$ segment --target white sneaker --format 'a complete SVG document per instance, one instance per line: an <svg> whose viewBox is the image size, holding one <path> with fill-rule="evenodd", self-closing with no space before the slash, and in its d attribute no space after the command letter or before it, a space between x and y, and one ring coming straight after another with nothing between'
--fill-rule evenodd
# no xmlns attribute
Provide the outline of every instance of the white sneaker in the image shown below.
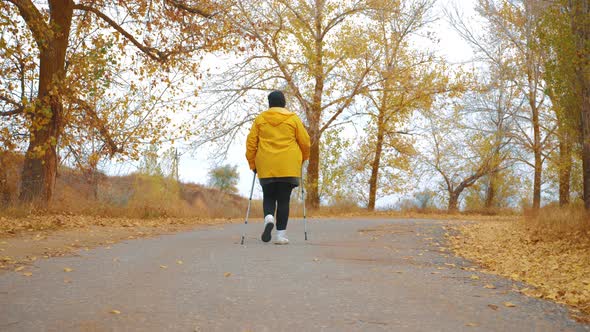
<svg viewBox="0 0 590 332"><path fill-rule="evenodd" d="M275 244L280 245L285 245L289 243L289 241L286 236L286 230L278 230L276 234L276 238L274 242Z"/></svg>
<svg viewBox="0 0 590 332"><path fill-rule="evenodd" d="M271 232L274 227L274 219L273 215L268 214L270 215L265 216L264 221L264 230L261 236L261 240L264 242L269 242L271 239Z"/></svg>

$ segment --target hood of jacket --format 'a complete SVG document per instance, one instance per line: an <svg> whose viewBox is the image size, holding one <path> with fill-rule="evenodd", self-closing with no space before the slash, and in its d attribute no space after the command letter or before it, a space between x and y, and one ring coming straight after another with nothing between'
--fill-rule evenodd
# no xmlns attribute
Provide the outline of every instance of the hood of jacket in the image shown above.
<svg viewBox="0 0 590 332"><path fill-rule="evenodd" d="M272 107L266 111L261 114L264 120L265 120L272 125L276 127L291 117L295 115L295 113L291 112L284 108L280 107Z"/></svg>

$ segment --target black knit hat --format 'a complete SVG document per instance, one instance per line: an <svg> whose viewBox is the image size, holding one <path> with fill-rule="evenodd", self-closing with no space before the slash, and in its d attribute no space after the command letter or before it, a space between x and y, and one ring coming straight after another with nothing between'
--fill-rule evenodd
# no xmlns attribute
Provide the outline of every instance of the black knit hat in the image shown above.
<svg viewBox="0 0 590 332"><path fill-rule="evenodd" d="M268 95L269 107L284 107L286 106L286 102L284 94L280 91L279 90L275 90Z"/></svg>

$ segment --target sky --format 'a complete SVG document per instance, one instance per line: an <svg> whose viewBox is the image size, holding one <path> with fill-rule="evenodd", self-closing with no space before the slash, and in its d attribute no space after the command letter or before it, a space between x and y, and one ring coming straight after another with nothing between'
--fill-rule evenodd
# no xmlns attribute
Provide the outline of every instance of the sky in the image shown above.
<svg viewBox="0 0 590 332"><path fill-rule="evenodd" d="M451 63L462 63L467 62L471 59L473 54L469 45L459 37L444 17L441 9L454 3L459 6L467 18L475 15L473 8L476 0L439 0L436 6L436 13L440 18L433 26L432 30L437 32L440 39L439 45L420 45L429 48L433 48ZM189 182L207 184L209 171L214 165L207 159L208 151L204 147L192 154L188 152L180 156L179 175L181 182ZM229 150L228 157L225 163L238 166L240 179L237 187L240 195L247 197L250 192L252 181L252 174L245 158L245 137L236 140ZM203 66L223 67L223 62L210 56ZM134 166L127 165L112 169L110 173L126 173ZM389 205L392 197L377 200L377 207ZM254 191L254 198L262 198L262 193L257 180ZM266 103L266 100L261 100L261 103Z"/></svg>

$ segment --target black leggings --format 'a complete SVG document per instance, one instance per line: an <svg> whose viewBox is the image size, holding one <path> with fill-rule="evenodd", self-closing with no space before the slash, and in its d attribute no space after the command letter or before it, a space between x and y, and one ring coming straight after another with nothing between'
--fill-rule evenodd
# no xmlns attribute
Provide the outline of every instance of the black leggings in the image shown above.
<svg viewBox="0 0 590 332"><path fill-rule="evenodd" d="M294 184L283 182L275 182L262 185L263 193L263 204L264 216L270 215L274 215L276 210L276 230L285 230L287 226L289 214L289 208L290 198L292 190L295 186Z"/></svg>

